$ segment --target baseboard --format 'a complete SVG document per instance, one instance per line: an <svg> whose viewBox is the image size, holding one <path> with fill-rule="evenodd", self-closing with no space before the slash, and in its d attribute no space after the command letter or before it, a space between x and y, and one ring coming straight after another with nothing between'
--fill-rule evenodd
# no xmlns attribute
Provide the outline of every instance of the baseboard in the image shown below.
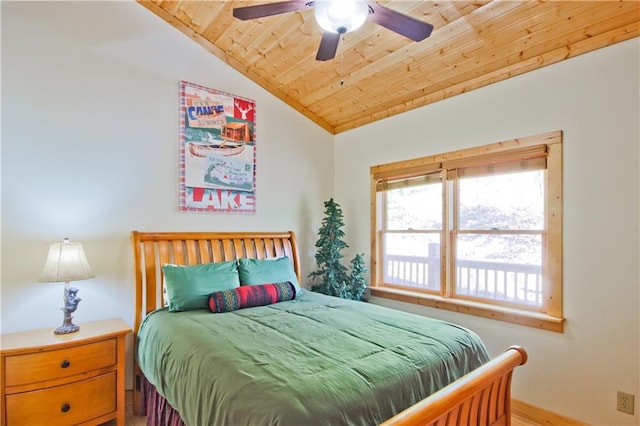
<svg viewBox="0 0 640 426"><path fill-rule="evenodd" d="M543 409L514 399L511 400L511 408L512 414L537 424L543 425L582 426L590 426L587 424Z"/></svg>

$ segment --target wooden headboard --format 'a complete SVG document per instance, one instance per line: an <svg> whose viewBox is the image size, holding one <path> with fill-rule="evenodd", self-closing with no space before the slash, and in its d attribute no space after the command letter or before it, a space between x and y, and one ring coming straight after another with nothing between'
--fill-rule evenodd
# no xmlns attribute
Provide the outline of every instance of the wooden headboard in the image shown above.
<svg viewBox="0 0 640 426"><path fill-rule="evenodd" d="M133 333L134 341L134 353L137 346L137 332L144 317L151 312L164 306L162 265L167 263L183 265L192 265L248 258L262 259L286 256L291 260L297 277L301 282L301 273L298 248L294 232L290 231L282 232L146 232L132 231L131 236L134 257L135 291L135 316ZM134 358L134 412L141 413L140 372L137 363Z"/></svg>

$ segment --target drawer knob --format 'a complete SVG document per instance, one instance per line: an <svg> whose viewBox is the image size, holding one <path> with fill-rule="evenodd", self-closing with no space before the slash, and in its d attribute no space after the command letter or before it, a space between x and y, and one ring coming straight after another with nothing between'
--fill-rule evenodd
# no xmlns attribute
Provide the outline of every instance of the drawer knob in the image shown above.
<svg viewBox="0 0 640 426"><path fill-rule="evenodd" d="M63 368L68 368L70 366L70 362L67 360L63 360L60 365L62 369Z"/></svg>
<svg viewBox="0 0 640 426"><path fill-rule="evenodd" d="M64 403L61 407L61 411L64 413L68 412L70 409L71 408L69 404L68 403Z"/></svg>

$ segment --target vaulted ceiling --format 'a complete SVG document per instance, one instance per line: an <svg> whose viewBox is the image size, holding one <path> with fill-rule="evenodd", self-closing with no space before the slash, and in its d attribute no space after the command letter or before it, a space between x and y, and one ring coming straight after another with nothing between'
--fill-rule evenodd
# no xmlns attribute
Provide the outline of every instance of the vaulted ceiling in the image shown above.
<svg viewBox="0 0 640 426"><path fill-rule="evenodd" d="M314 59L323 33L315 21L313 9L245 21L234 19L232 8L264 3L268 1L191 1L137 0L141 4L234 68L330 132L335 134L453 96L640 35L640 0L613 1L508 1L496 0L474 1L379 1L386 7L432 24L434 29L430 37L420 42L414 42L372 22L367 22L359 29L344 36L335 59L323 62Z"/></svg>

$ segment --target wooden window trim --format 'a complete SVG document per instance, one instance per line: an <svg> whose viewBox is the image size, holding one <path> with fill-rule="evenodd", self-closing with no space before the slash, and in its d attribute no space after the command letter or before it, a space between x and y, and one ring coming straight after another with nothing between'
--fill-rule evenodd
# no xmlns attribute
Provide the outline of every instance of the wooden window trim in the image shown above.
<svg viewBox="0 0 640 426"><path fill-rule="evenodd" d="M372 296L444 310L512 323L560 333L563 333L564 318L558 318L546 314L481 303L463 299L448 298L440 296L388 287L372 286L370 290Z"/></svg>
<svg viewBox="0 0 640 426"><path fill-rule="evenodd" d="M556 332L563 332L564 321L562 307L562 131L555 131L543 134L500 142L489 145L421 158L374 166L370 168L371 184L371 292L373 296L391 299L413 304L473 315ZM545 147L547 160L547 170L545 174L546 232L543 236L544 255L542 263L543 271L543 313L452 297L448 293L439 295L386 286L379 281L382 276L382 263L377 260L382 259L383 249L378 232L385 211L377 202L377 193L383 180L390 180L419 175L419 171L432 171L442 168L446 178L447 165L459 164L461 159L485 156L493 158L509 158L509 152L535 152L534 156L538 157L540 145ZM442 274L450 274L446 267L448 254L443 245L441 256ZM450 225L444 224L448 230Z"/></svg>

